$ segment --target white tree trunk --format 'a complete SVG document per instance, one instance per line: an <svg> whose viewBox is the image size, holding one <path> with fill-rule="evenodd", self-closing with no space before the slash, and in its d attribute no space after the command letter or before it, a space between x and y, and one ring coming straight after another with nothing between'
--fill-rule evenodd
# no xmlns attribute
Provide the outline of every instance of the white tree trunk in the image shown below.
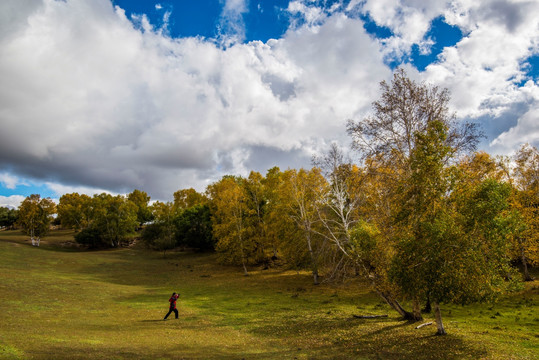
<svg viewBox="0 0 539 360"><path fill-rule="evenodd" d="M438 331L437 330L437 335L446 335L446 332L444 328L442 320L441 313L438 302L434 302L435 317Z"/></svg>

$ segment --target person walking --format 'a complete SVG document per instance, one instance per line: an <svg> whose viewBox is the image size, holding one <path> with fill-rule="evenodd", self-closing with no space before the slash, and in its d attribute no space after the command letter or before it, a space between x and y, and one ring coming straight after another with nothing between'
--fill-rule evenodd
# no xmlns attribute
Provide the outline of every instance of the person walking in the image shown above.
<svg viewBox="0 0 539 360"><path fill-rule="evenodd" d="M169 311L166 315L163 320L166 320L171 313L174 312L175 314L175 318L178 319L178 311L176 307L176 302L180 295L175 292L173 292L172 295L169 300L170 304L169 307Z"/></svg>

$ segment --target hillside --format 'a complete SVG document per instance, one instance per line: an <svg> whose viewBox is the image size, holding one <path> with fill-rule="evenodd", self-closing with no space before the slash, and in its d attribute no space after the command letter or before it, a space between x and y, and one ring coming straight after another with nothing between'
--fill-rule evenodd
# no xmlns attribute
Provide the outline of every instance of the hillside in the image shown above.
<svg viewBox="0 0 539 360"><path fill-rule="evenodd" d="M437 337L433 325L415 330L416 324L404 322L361 283L311 285L310 274L280 269L253 269L247 278L238 268L216 265L214 254L171 253L166 256L137 247L103 251L83 251L61 245L73 240L69 231L52 231L39 248L30 246L28 239L15 231L0 231L0 359L157 359L161 358L208 359L433 359L533 359L539 352L539 281L527 283L525 289L507 296L495 304L442 307L449 336ZM173 291L181 293L178 303L181 319L162 321L168 306L168 298ZM386 319L357 319L352 315L389 314ZM433 316L426 314L427 322Z"/></svg>

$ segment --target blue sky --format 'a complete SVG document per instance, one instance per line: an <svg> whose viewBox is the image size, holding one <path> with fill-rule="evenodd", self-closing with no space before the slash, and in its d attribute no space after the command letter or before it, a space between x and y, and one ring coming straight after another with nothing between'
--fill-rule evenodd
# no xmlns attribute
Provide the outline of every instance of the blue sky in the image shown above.
<svg viewBox="0 0 539 360"><path fill-rule="evenodd" d="M152 24L158 27L164 26L164 16L167 12L171 14L166 23L171 37L184 37L201 36L207 38L214 38L218 36L221 17L226 2L217 0L202 0L192 1L188 0L172 1L144 1L114 0L114 4L126 10L127 15L146 14ZM279 0L261 2L251 1L246 4L245 11L240 15L245 23L246 34L245 41L259 40L265 42L271 38L279 38L288 29L289 19L285 11L289 1Z"/></svg>
<svg viewBox="0 0 539 360"><path fill-rule="evenodd" d="M66 192L101 193L125 193L137 188L148 192L153 199L170 200L177 189L193 187L200 191L226 173L246 175L252 169L263 173L271 167L309 167L311 155L321 153L335 140L346 149L350 141L343 126L348 118L360 119L368 114L381 80L389 80L395 67L403 66L412 78L448 88L452 95L451 105L459 119L479 122L487 136L480 148L493 154L509 154L525 142L539 146L539 5L536 1L496 0L452 2L437 0L421 3L411 0L297 0L293 1L215 0L136 1L130 0L33 0L29 1L5 0L0 5L0 106L0 205L16 206L25 196L35 193L56 199Z"/></svg>

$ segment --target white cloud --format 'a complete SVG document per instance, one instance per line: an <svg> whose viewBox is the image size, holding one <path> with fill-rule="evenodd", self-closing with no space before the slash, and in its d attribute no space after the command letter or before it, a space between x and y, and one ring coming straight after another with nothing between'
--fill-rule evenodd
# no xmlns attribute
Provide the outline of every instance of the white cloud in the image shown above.
<svg viewBox="0 0 539 360"><path fill-rule="evenodd" d="M14 189L21 183L18 177L12 175L8 173L0 173L0 184L6 188L9 189Z"/></svg>
<svg viewBox="0 0 539 360"><path fill-rule="evenodd" d="M519 66L528 55L538 52L537 5L524 1L477 2L458 0L446 6L446 1L387 0L351 2L344 13L342 7L323 8L313 1L292 1L287 9L298 19L280 40L244 43L245 27L242 17L248 9L246 0L225 1L221 18L221 42L196 38L171 39L165 29L155 29L145 16L129 20L122 9L113 7L109 0L52 1L34 2L7 1L0 4L0 15L9 7L10 15L1 19L10 23L0 35L0 120L3 126L0 136L0 168L13 168L13 175L46 181L55 192L129 192L136 188L146 191L155 199L166 200L179 188L194 187L201 190L224 174L244 174L251 169L263 171L272 166L309 166L311 155L336 140L346 145L345 122L348 118L360 119L379 95L379 81L390 78L391 72L384 64L384 56L407 53L414 43L427 53L432 42L424 37L433 19L443 15L449 23L463 28L465 36L456 46L444 49L439 61L420 73L407 66L413 79L430 81L452 90L453 106L462 117L503 116L516 104L522 104L522 117L497 130L491 146L511 146L526 134L533 144L538 138L533 116L537 113L537 84L532 82L522 88L516 85L524 78ZM365 33L362 22L352 12L368 12L379 25L389 27L396 36L384 41L373 39Z"/></svg>
<svg viewBox="0 0 539 360"><path fill-rule="evenodd" d="M246 33L245 24L243 18L244 13L248 12L248 5L247 0L220 0L220 2L224 2L220 18L218 31L219 33L219 41L221 45L226 48L238 43L240 43L245 40Z"/></svg>
<svg viewBox="0 0 539 360"><path fill-rule="evenodd" d="M22 202L27 197L20 195L14 195L6 197L7 196L1 196L0 194L0 207L18 208Z"/></svg>
<svg viewBox="0 0 539 360"><path fill-rule="evenodd" d="M512 127L506 131L502 132L497 138L492 141L490 145L495 152L500 153L508 153L515 150L520 147L523 143L528 143L539 147L539 86L531 81L528 81L521 91L527 98L527 103L530 104L527 111L523 115L519 117L517 123Z"/></svg>
<svg viewBox="0 0 539 360"><path fill-rule="evenodd" d="M241 173L253 169L245 167L257 158L256 169L262 171L275 165L288 166L284 153L289 153L296 163L309 166L312 153L324 147L330 140L341 139L347 143L344 126L346 119L358 116L366 110L377 94L377 83L391 74L383 64L379 44L365 33L362 22L336 13L316 28L305 26L289 32L280 40L235 45L222 49L213 42L197 38L172 39L154 30L144 17L139 18L141 31L136 29L120 8L114 9L108 0L62 2L45 0L44 6L28 17L27 25L0 48L0 119L4 127L0 137L0 165L10 165L15 173L55 183L79 184L85 188L106 189L121 193L137 188L147 191L153 198L166 199L177 189L194 186L199 190L226 173ZM224 8L241 13L245 2L229 2ZM263 154L277 154L280 163L271 157ZM57 188L57 192L73 190Z"/></svg>
<svg viewBox="0 0 539 360"><path fill-rule="evenodd" d="M43 183L59 197L64 194L71 193L87 194L91 196L97 194L106 193L116 195L118 194L105 189L100 189L91 187L81 186L72 186L58 183L48 182Z"/></svg>
<svg viewBox="0 0 539 360"><path fill-rule="evenodd" d="M539 53L539 3L528 1L511 1L469 2L454 2L452 10L445 13L448 22L460 26L466 33L465 37L454 47L444 49L437 63L427 66L426 78L449 88L452 93L452 103L459 116L473 118L489 116L493 119L486 125L491 127L490 131L501 135L496 139L491 139L489 151L506 153L516 149L524 140L539 146L539 137L533 116L539 105L539 97L537 93L537 84L530 81L524 86L518 85L526 79L522 66L523 61L532 55ZM496 120L509 117L516 104L528 109L522 118L518 118L519 114L513 113L512 122Z"/></svg>
<svg viewBox="0 0 539 360"><path fill-rule="evenodd" d="M388 27L392 32L394 36L384 41L386 56L399 59L410 53L412 45L418 44L424 54L432 43L428 40L423 38L428 31L432 20L442 15L447 2L444 0L432 0L428 1L416 0L366 0L362 7L361 11L369 14L372 19L380 26Z"/></svg>

